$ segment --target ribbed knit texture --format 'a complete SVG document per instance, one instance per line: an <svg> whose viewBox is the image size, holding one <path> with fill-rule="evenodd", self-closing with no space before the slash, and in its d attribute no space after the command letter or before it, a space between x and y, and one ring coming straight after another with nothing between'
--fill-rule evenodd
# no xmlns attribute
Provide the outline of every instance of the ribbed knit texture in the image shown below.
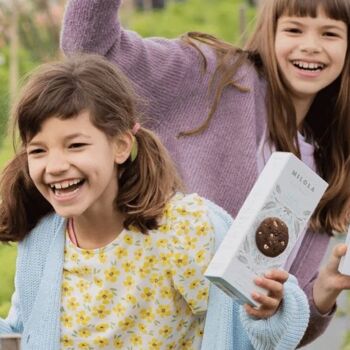
<svg viewBox="0 0 350 350"><path fill-rule="evenodd" d="M159 38L142 39L137 33L124 30L120 26L117 16L120 0L69 0L67 6L61 39L61 45L65 53L90 52L101 54L119 66L133 82L139 94L147 101L143 106L143 112L151 127L159 134L175 160L189 192L196 192L225 208L231 215L235 216L246 198L257 177L257 150L265 125L265 83L258 76L253 67L242 67L235 79L242 85L250 89L250 93L242 93L233 88L226 89L208 130L200 135L180 139L176 137L179 132L192 129L201 124L206 117L213 98L208 95L208 85L216 64L215 54L209 49L203 47L208 63L208 70L206 74L202 73L198 52L178 39L170 40ZM310 301L311 313L310 331L303 340L305 344L324 331L330 320L332 315L321 316L313 304L312 293L312 282L327 247L329 236L307 232L295 261L290 270L298 279L300 286L306 291Z"/></svg>
<svg viewBox="0 0 350 350"><path fill-rule="evenodd" d="M290 275L289 279L284 286L284 296L283 301L279 310L273 317L265 320L252 320L241 307L240 313L242 324L245 329L249 329L248 335L255 349L264 350L268 350L272 349L281 350L295 349L302 337L309 321L309 310L308 301L304 293L301 293L294 276Z"/></svg>

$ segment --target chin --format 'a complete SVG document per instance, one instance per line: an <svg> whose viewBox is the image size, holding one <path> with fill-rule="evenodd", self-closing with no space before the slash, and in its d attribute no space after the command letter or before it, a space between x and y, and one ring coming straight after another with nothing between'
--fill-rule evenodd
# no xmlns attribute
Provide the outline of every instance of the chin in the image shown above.
<svg viewBox="0 0 350 350"><path fill-rule="evenodd" d="M67 210L60 208L54 208L55 212L60 216L67 219L68 218L80 216L82 213L81 211L73 210Z"/></svg>

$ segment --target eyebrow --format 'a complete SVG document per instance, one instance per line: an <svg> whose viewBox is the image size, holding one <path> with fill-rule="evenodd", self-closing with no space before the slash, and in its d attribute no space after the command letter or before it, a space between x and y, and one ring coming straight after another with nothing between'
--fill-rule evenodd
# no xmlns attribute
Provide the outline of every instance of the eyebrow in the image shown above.
<svg viewBox="0 0 350 350"><path fill-rule="evenodd" d="M281 20L281 24L290 24L294 25L305 26L304 23L300 20L290 19L286 18ZM330 25L321 26L322 29L331 30L338 30L345 33L346 29L339 26L335 24L333 25L334 24Z"/></svg>
<svg viewBox="0 0 350 350"><path fill-rule="evenodd" d="M92 139L91 136L87 135L83 133L77 132L78 133L71 134L65 137L64 136L64 141L66 142L76 138L79 137L83 137L83 138L91 140ZM41 146L42 144L42 142L34 142L30 141L29 143L28 141L28 146Z"/></svg>
<svg viewBox="0 0 350 350"><path fill-rule="evenodd" d="M327 25L322 27L323 29L334 30L338 30L344 32L346 31L346 29L336 25Z"/></svg>

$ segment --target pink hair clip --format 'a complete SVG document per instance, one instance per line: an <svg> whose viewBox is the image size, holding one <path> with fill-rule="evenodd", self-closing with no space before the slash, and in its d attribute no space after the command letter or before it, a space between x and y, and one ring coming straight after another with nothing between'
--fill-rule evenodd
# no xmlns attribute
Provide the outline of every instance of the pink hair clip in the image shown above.
<svg viewBox="0 0 350 350"><path fill-rule="evenodd" d="M140 128L141 127L140 123L136 122L133 127L132 130L131 129L133 135L137 135L136 134Z"/></svg>

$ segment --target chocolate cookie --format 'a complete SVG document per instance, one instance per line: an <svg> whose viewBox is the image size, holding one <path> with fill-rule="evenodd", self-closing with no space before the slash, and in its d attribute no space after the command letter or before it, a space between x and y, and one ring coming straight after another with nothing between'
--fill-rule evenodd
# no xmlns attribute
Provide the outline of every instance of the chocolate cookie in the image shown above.
<svg viewBox="0 0 350 350"><path fill-rule="evenodd" d="M271 257L275 257L281 254L287 247L289 238L288 229L287 225L280 219L275 217L268 217L262 221L257 229L256 234L256 243L259 250L261 252L266 256Z"/></svg>

